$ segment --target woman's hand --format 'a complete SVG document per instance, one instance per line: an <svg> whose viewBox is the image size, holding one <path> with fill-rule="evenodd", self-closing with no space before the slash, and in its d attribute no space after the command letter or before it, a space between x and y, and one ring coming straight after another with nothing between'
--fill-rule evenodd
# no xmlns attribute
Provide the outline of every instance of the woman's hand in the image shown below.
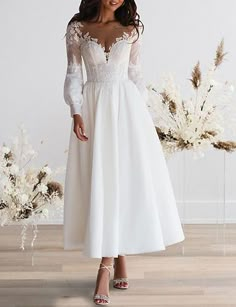
<svg viewBox="0 0 236 307"><path fill-rule="evenodd" d="M82 115L76 114L73 115L74 123L74 130L73 130L79 140L80 139L82 141L87 141L88 139L89 138L85 135L84 124L83 120L81 116Z"/></svg>

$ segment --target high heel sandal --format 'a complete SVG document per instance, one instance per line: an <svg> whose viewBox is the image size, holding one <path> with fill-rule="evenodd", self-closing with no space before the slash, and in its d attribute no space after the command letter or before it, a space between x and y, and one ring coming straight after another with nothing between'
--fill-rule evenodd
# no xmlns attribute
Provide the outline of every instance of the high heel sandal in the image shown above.
<svg viewBox="0 0 236 307"><path fill-rule="evenodd" d="M100 305L108 305L110 302L110 297L106 295L102 294L94 294L93 299L95 304ZM104 268L108 270L109 272L109 281L110 279L110 271L111 273L110 269L114 266L111 265L107 266L105 264L101 263L100 262L101 268L100 266L99 271L100 269L104 269Z"/></svg>
<svg viewBox="0 0 236 307"><path fill-rule="evenodd" d="M128 278L116 278L118 279L113 279L113 287L118 289L122 289L123 290L128 289L129 285L129 283ZM115 262L114 260L113 267L115 271ZM126 285L122 285L122 283L126 283Z"/></svg>

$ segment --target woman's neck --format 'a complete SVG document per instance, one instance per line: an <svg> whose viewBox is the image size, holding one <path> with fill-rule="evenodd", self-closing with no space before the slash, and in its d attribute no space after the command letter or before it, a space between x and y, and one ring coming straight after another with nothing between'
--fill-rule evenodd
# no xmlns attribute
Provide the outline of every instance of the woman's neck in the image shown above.
<svg viewBox="0 0 236 307"><path fill-rule="evenodd" d="M112 22L116 21L114 11L108 10L103 4L101 7L100 14L98 20L99 23L106 24L110 22Z"/></svg>

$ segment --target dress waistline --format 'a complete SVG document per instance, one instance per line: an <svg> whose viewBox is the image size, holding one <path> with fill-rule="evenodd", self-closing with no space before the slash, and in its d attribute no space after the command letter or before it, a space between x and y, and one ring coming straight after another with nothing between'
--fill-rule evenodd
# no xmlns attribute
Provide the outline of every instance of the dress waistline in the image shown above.
<svg viewBox="0 0 236 307"><path fill-rule="evenodd" d="M123 81L129 79L127 66L122 64L117 66L113 65L107 65L89 66L87 70L87 81L90 82L112 82Z"/></svg>

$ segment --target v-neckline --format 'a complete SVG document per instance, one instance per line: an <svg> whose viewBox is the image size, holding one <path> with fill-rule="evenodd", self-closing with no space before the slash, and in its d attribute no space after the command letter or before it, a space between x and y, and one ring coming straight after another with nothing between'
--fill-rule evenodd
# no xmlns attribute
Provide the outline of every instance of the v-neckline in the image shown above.
<svg viewBox="0 0 236 307"><path fill-rule="evenodd" d="M94 37L91 36L89 31L88 31L85 33L84 33L80 30L80 26L84 28L84 24L80 21L78 21L79 30L79 34L81 38L85 40L96 44L102 51L105 58L106 65L107 64L111 61L109 61L111 53L114 48L118 43L122 41L126 41L132 38L133 37L133 33L135 29L135 28L129 33L125 31L123 31L122 35L118 37L117 36L115 40L109 47L107 52L105 49L106 47L101 43L98 40L98 38Z"/></svg>

